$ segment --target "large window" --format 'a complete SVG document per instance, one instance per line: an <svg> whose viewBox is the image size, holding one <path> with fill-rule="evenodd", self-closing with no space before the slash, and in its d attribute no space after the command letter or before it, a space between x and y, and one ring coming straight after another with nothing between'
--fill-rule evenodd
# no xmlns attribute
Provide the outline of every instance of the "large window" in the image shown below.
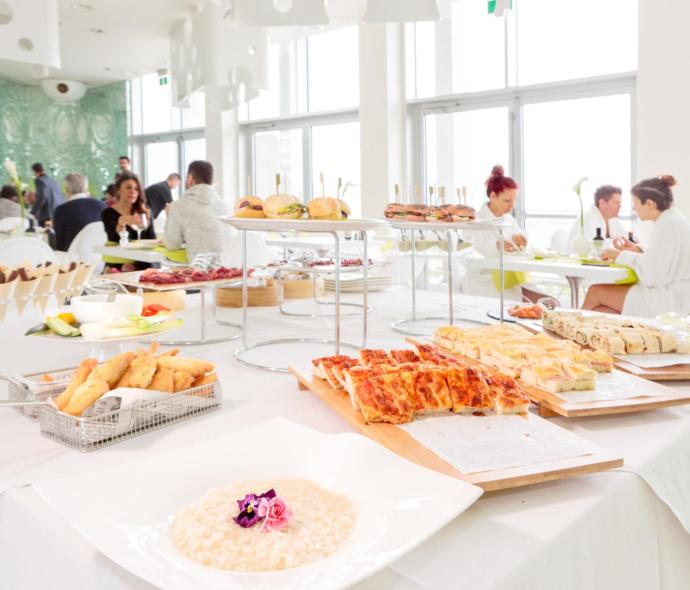
<svg viewBox="0 0 690 590"><path fill-rule="evenodd" d="M280 191L297 196L304 200L303 167L303 133L301 129L290 129L292 130L258 132L254 134L254 159L255 163L254 194L265 197L276 192L276 175L280 173Z"/></svg>
<svg viewBox="0 0 690 590"><path fill-rule="evenodd" d="M451 3L447 18L435 23L421 23L406 25L407 97L415 100L411 105L412 129L420 129L418 146L412 143L413 157L422 163L417 181L422 183L427 202L430 187L445 187L446 201L457 199L457 189L466 191L468 203L478 208L485 199L484 184L493 164L500 164L521 186L514 214L529 232L533 242L547 246L555 229L568 229L579 209L572 187L583 176L590 178L582 189L586 208L593 202L593 192L601 183L621 186L626 195L633 180L632 112L637 54L637 3L630 0L555 2L548 0L513 0L514 9L501 19L487 13L485 1L457 0ZM631 216L630 199L624 198L621 216Z"/></svg>
<svg viewBox="0 0 690 590"><path fill-rule="evenodd" d="M509 174L509 112L507 107L463 111L439 115L429 114L425 116L426 174L427 184L424 194L429 195L429 187L434 187L434 195L438 196L439 187L445 189L446 203L465 199L466 203L478 208L485 199L485 190L484 183L493 165L501 162Z"/></svg>
<svg viewBox="0 0 690 590"><path fill-rule="evenodd" d="M352 26L308 35L304 40L274 40L269 51L269 90L261 92L259 98L249 102L245 113L240 114L246 140L247 168L253 178L253 191L262 198L275 192L275 174L281 174L281 189L306 201L323 193L329 196L336 196L339 177L344 185L349 182L345 197L355 215L361 214L358 107L359 101L358 27ZM323 190L320 181L321 173L324 178Z"/></svg>
<svg viewBox="0 0 690 590"><path fill-rule="evenodd" d="M189 108L180 109L173 106L171 86L166 77L162 79L156 74L151 74L128 82L130 125L130 141L132 149L133 169L140 177L145 186L164 180L170 173L177 172L184 178L188 163L196 159L204 159L206 155L206 148L203 130L205 123L205 108L204 95L200 92L191 96Z"/></svg>
<svg viewBox="0 0 690 590"><path fill-rule="evenodd" d="M361 197L359 181L360 175L360 139L358 122L343 123L317 126L312 128L312 176L313 196L336 196L339 178L343 188L348 184L343 198L350 205L352 217L361 217ZM320 180L322 174L324 182L322 187Z"/></svg>

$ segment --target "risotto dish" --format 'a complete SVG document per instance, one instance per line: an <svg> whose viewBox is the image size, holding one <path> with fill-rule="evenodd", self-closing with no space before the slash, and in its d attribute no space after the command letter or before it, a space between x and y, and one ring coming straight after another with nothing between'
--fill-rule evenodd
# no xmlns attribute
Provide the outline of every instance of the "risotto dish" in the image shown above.
<svg viewBox="0 0 690 590"><path fill-rule="evenodd" d="M257 572L286 569L308 564L331 554L349 538L355 526L357 517L355 506L344 496L333 493L307 480L288 479L236 483L211 490L199 500L176 515L171 530L171 537L177 548L187 557L203 565L226 570L242 572Z"/></svg>

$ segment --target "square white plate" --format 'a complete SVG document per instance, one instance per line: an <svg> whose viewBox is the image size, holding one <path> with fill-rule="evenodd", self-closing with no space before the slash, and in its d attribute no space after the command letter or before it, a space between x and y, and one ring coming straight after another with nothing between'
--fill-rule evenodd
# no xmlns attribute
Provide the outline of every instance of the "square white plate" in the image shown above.
<svg viewBox="0 0 690 590"><path fill-rule="evenodd" d="M355 434L326 435L284 420L272 420L202 445L82 476L33 483L33 487L62 516L108 557L121 566L151 583L167 590L300 589L344 588L378 571L422 542L473 504L483 491L479 488L418 466L397 456L365 437ZM237 481L275 478L306 478L329 490L346 495L358 509L358 521L352 536L331 556L311 564L292 569L266 573L233 573L202 566L184 557L169 540L169 529L175 514L213 488Z"/></svg>

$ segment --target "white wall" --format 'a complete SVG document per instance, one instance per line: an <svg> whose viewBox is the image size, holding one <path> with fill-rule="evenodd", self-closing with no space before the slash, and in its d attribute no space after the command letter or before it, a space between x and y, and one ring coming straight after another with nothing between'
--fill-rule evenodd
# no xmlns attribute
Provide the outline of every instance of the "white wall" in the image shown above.
<svg viewBox="0 0 690 590"><path fill-rule="evenodd" d="M639 0L639 63L637 79L637 180L666 173L674 174L679 184L673 189L677 204L690 218L690 36L687 31L690 20L690 2L686 0Z"/></svg>

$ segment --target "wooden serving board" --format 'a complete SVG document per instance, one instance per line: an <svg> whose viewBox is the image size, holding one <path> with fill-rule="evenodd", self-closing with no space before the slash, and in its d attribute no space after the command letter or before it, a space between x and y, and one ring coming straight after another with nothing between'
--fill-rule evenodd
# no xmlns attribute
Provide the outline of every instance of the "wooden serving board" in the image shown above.
<svg viewBox="0 0 690 590"><path fill-rule="evenodd" d="M402 457L422 466L481 487L487 492L519 487L616 468L623 466L623 458L604 449L585 456L469 474L464 474L419 442L404 430L393 424L383 423L366 424L361 413L354 411L347 394L335 390L325 381L314 377L291 367L290 372L296 377L300 390L310 390L360 432ZM529 415L526 422L542 420L538 416Z"/></svg>
<svg viewBox="0 0 690 590"><path fill-rule="evenodd" d="M636 397L621 399L596 400L579 402L568 401L556 394L525 383L518 380L532 402L537 404L540 416L545 418L558 415L569 418L628 413L644 411L690 403L690 392L677 391L668 387L628 373L614 369L612 373L612 378L606 378L607 373L597 375L597 390L604 387L602 380L612 381L605 387L625 388L636 392ZM481 364L476 359L472 359L439 346L441 350L471 364ZM589 393L584 390L583 394Z"/></svg>
<svg viewBox="0 0 690 590"><path fill-rule="evenodd" d="M663 367L647 368L641 367L630 362L623 356L613 356L615 366L621 370L641 378L653 381L661 381L690 380L690 364L681 364ZM545 330L541 324L531 320L518 323L520 325L535 333L544 333L556 339L564 339L561 335Z"/></svg>
<svg viewBox="0 0 690 590"><path fill-rule="evenodd" d="M160 291L185 290L207 288L212 288L243 280L241 277L229 279L223 279L208 281L201 281L185 283L159 284L140 282L139 278L144 271L134 271L132 272L102 274L99 278L109 282L118 283L129 287Z"/></svg>

